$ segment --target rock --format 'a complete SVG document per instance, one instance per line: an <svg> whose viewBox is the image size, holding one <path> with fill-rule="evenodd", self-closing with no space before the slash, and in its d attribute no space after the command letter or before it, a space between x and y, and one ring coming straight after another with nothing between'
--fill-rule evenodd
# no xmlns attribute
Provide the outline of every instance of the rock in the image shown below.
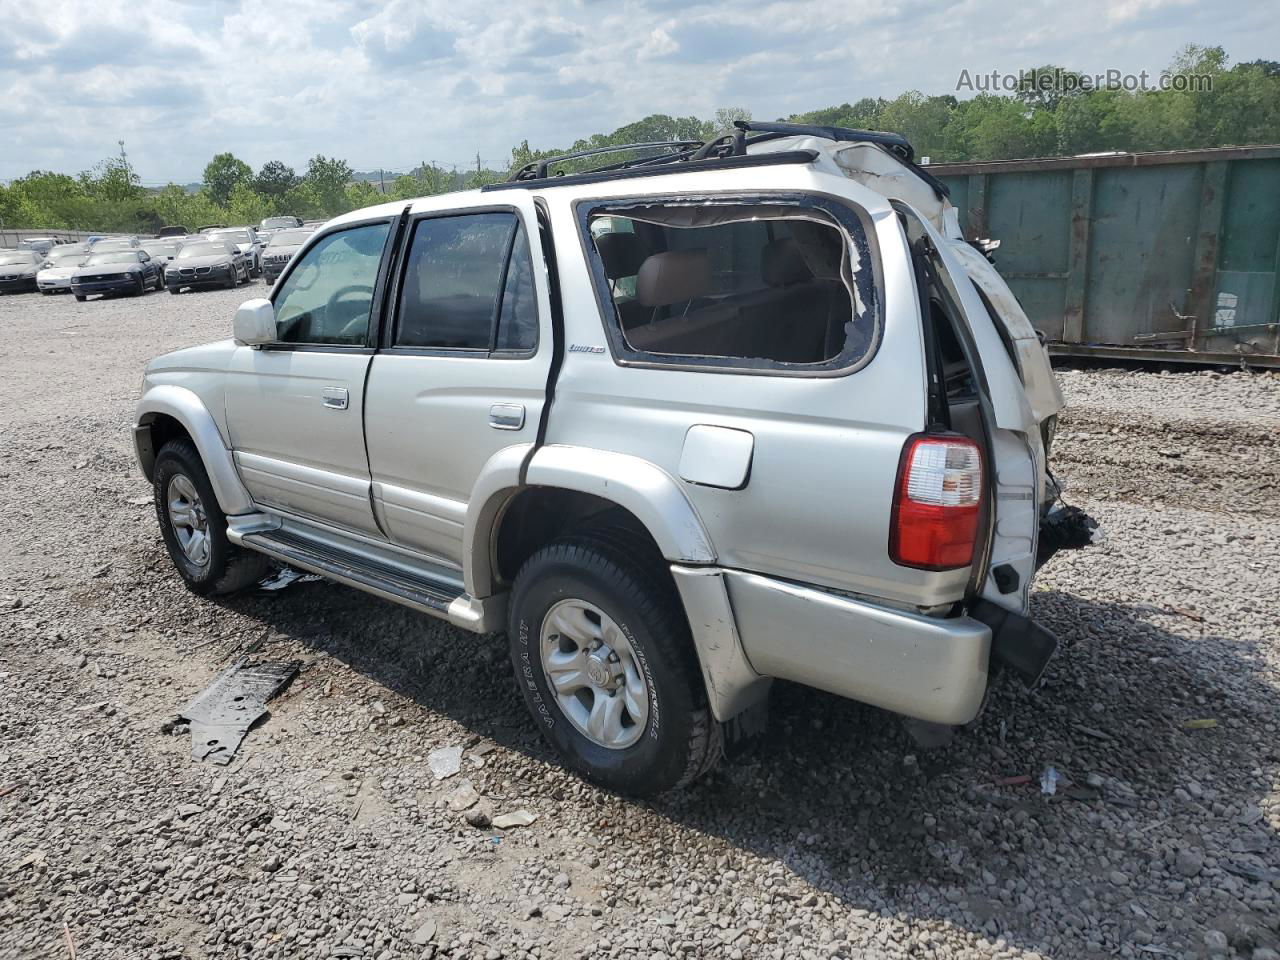
<svg viewBox="0 0 1280 960"><path fill-rule="evenodd" d="M1280 960L1280 954L1274 949L1265 946L1255 947L1251 954L1251 960Z"/></svg>
<svg viewBox="0 0 1280 960"><path fill-rule="evenodd" d="M1205 932L1203 936L1203 941L1206 947L1211 954L1226 954L1229 948L1229 942L1226 934L1216 929L1212 929Z"/></svg>
<svg viewBox="0 0 1280 960"><path fill-rule="evenodd" d="M488 801L481 801L464 812L464 819L471 826L482 829L491 826L493 819L492 809Z"/></svg>
<svg viewBox="0 0 1280 960"><path fill-rule="evenodd" d="M194 803L179 804L176 811L179 818L186 819L202 813L204 808Z"/></svg>
<svg viewBox="0 0 1280 960"><path fill-rule="evenodd" d="M557 889L568 890L571 884L569 874L562 872L557 874L553 879L553 884Z"/></svg>
<svg viewBox="0 0 1280 960"><path fill-rule="evenodd" d="M1112 870L1109 874L1109 879L1112 884L1118 886L1127 886L1130 882L1128 875L1121 871L1117 870Z"/></svg>
<svg viewBox="0 0 1280 960"><path fill-rule="evenodd" d="M414 931L411 937L412 943L417 946L424 946L429 943L435 938L437 931L437 922L433 919L427 919Z"/></svg>
<svg viewBox="0 0 1280 960"><path fill-rule="evenodd" d="M1184 877L1191 878L1200 874L1204 865L1204 857L1196 851L1189 848L1183 848L1178 851L1175 858L1175 870Z"/></svg>
<svg viewBox="0 0 1280 960"><path fill-rule="evenodd" d="M427 762L429 768L437 781L456 775L460 771L463 748L459 746L450 746L436 749L428 755Z"/></svg>
<svg viewBox="0 0 1280 960"><path fill-rule="evenodd" d="M262 867L262 871L268 873L273 873L279 870L282 865L282 859L278 856L272 856L265 861Z"/></svg>
<svg viewBox="0 0 1280 960"><path fill-rule="evenodd" d="M537 816L524 808L499 815L493 818L493 826L500 829L507 829L530 825L536 821Z"/></svg>
<svg viewBox="0 0 1280 960"><path fill-rule="evenodd" d="M481 798L474 788L472 782L467 778L458 783L454 790L450 793L447 799L448 808L454 812L460 812L468 809L476 804Z"/></svg>

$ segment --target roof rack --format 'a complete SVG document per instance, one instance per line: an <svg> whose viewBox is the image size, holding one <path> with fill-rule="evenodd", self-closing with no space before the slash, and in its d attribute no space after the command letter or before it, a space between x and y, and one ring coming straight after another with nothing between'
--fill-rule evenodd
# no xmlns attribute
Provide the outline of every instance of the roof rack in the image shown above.
<svg viewBox="0 0 1280 960"><path fill-rule="evenodd" d="M747 149L753 145L786 137L806 136L840 142L875 144L891 154L932 188L940 200L950 196L950 188L915 163L913 146L901 134L831 126L781 122L763 122L739 120L734 122L734 128L707 141L689 140L655 141L596 148L550 157L527 164L515 171L505 183L487 185L484 189L489 190L531 185L532 181L553 180L580 183L626 176L648 175L650 167L674 163L687 170L703 169L706 162L722 166L726 160L737 160L734 166L749 165ZM573 174L548 175L551 165L571 160L631 150L658 148L669 152L621 161ZM786 160L764 160L772 154L754 154L751 160L764 164L782 162L808 162L813 159L812 151L786 151Z"/></svg>
<svg viewBox="0 0 1280 960"><path fill-rule="evenodd" d="M687 152L688 148L702 147L703 142L699 140L670 141L651 141L589 149L541 159L530 163L520 168L508 178L508 182L547 178L549 169L552 164L588 157L639 149L663 148L668 149L676 148L679 153ZM611 169L620 169L642 163L667 160L667 156L661 154L656 157L647 157L632 161L625 161L594 169L588 172L598 172Z"/></svg>

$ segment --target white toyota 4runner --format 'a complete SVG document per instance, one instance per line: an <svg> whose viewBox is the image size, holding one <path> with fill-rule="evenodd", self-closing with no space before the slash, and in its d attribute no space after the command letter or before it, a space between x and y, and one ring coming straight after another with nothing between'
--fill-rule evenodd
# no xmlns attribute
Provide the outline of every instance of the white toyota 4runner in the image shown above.
<svg viewBox="0 0 1280 960"><path fill-rule="evenodd" d="M1054 651L1054 638L1027 618L1034 570L1057 548L1087 543L1092 521L1057 501L1046 457L1062 399L1038 335L982 251L964 240L943 186L912 162L911 146L895 134L752 122L707 143L639 145L636 158L589 170L587 154L532 164L506 184L359 210L326 223L295 255L268 298L246 302L234 316L234 339L170 353L149 363L134 425L138 461L153 485L161 533L179 573L196 594L225 593L255 584L270 560L313 572L477 632L506 631L515 679L542 734L583 774L617 791L643 795L681 786L711 768L727 745L759 727L772 677L796 681L938 725L974 719L998 665L1033 683Z"/></svg>

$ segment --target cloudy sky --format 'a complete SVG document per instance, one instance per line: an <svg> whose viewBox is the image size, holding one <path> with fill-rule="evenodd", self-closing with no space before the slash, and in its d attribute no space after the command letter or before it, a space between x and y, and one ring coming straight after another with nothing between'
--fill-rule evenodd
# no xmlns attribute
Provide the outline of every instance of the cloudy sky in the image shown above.
<svg viewBox="0 0 1280 960"><path fill-rule="evenodd" d="M503 166L512 145L526 138L535 146L557 146L653 113L709 117L720 106L743 106L760 118L917 88L927 93L955 92L959 72L1007 71L1052 62L1091 73L1114 69L1158 72L1184 43L1222 44L1234 60L1280 59L1280 28L1269 5L1249 0L1075 0L1067 3L1036 0L718 0L575 0L486 3L452 0L274 0L270 4L219 0L0 1L0 180L41 168L76 173L117 150L121 138L144 184L195 181L214 152L229 150L256 167L275 158L300 168L316 152L345 158L355 169L407 169L423 159L466 166L479 152L487 165Z"/></svg>

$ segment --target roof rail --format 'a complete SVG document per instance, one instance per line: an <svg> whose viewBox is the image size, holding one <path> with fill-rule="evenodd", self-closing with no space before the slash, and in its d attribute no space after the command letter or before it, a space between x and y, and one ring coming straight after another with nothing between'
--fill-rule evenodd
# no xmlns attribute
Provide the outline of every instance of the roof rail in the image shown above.
<svg viewBox="0 0 1280 960"><path fill-rule="evenodd" d="M711 144L730 137L745 147L762 140L785 136L809 136L841 142L870 143L878 145L893 155L933 189L939 200L950 197L949 187L914 162L914 149L906 138L896 133L830 126L780 122L763 122L735 120L736 133L725 134L703 146L699 152L705 151ZM744 140L746 132L758 132L760 136Z"/></svg>
<svg viewBox="0 0 1280 960"><path fill-rule="evenodd" d="M520 168L508 178L508 182L547 178L549 167L553 164L588 157L637 149L656 148L674 149L679 153L702 146L702 141L697 140L643 142L594 148L545 158L530 163ZM626 161L596 169L590 172L611 169L620 169L643 162L659 162L667 157L657 157L642 158L637 161Z"/></svg>

